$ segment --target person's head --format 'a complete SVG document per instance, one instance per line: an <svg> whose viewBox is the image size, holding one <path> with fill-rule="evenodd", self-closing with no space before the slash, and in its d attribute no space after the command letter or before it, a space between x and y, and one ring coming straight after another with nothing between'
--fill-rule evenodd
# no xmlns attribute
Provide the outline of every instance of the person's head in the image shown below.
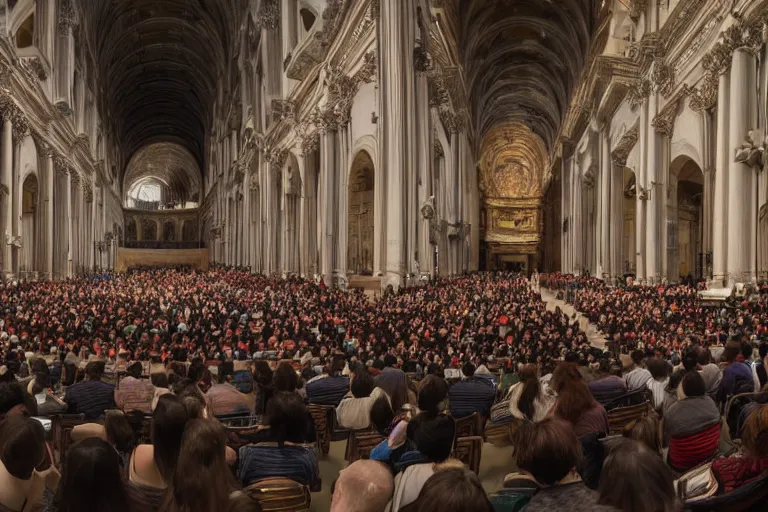
<svg viewBox="0 0 768 512"><path fill-rule="evenodd" d="M269 365L266 361L260 360L255 363L254 374L253 374L255 383L259 386L263 388L271 386L273 381L273 372ZM291 365L288 363L284 363L286 364ZM292 366L291 369L293 371Z"/></svg>
<svg viewBox="0 0 768 512"><path fill-rule="evenodd" d="M764 405L750 413L745 423L742 438L742 444L747 454L756 457L764 458L768 456L768 405Z"/></svg>
<svg viewBox="0 0 768 512"><path fill-rule="evenodd" d="M381 462L370 460L358 460L340 472L339 477L335 484L330 511L335 512L384 512L394 492L394 483L392 475L387 466Z"/></svg>
<svg viewBox="0 0 768 512"><path fill-rule="evenodd" d="M647 448L644 444L628 439L622 439L610 452L605 460L599 486L600 496L598 503L614 507L619 510L627 510L635 512L672 512L676 510L676 499L673 473L657 453Z"/></svg>
<svg viewBox="0 0 768 512"><path fill-rule="evenodd" d="M351 384L351 392L355 398L364 398L369 396L376 386L373 378L364 366L359 366L352 379Z"/></svg>
<svg viewBox="0 0 768 512"><path fill-rule="evenodd" d="M687 371L682 378L682 390L686 397L703 397L706 393L706 385L700 373L696 371Z"/></svg>
<svg viewBox="0 0 768 512"><path fill-rule="evenodd" d="M668 377L670 370L670 366L664 359L655 357L647 360L647 368L654 380L658 381L662 381Z"/></svg>
<svg viewBox="0 0 768 512"><path fill-rule="evenodd" d="M420 382L418 397L418 406L420 410L434 416L439 414L443 404L447 397L448 393L448 385L446 381L434 375L429 375Z"/></svg>
<svg viewBox="0 0 768 512"><path fill-rule="evenodd" d="M741 344L741 353L745 360L749 360L752 356L754 351L754 347L750 341L744 340Z"/></svg>
<svg viewBox="0 0 768 512"><path fill-rule="evenodd" d="M101 361L92 361L87 364L85 369L85 373L87 380L92 380L97 381L101 380L104 373L105 367L105 362Z"/></svg>
<svg viewBox="0 0 768 512"><path fill-rule="evenodd" d="M631 354L632 363L637 367L638 367L642 366L645 358L645 353L641 350L634 350Z"/></svg>
<svg viewBox="0 0 768 512"><path fill-rule="evenodd" d="M295 392L298 387L298 383L299 379L295 369L293 367L289 362L281 362L278 366L274 373L273 380L274 391Z"/></svg>
<svg viewBox="0 0 768 512"><path fill-rule="evenodd" d="M156 372L151 374L150 379L151 382L154 387L158 388L169 389L169 383L168 374L163 372Z"/></svg>
<svg viewBox="0 0 768 512"><path fill-rule="evenodd" d="M731 363L735 362L741 353L741 342L735 338L728 341L723 351L723 357L726 362Z"/></svg>
<svg viewBox="0 0 768 512"><path fill-rule="evenodd" d="M143 373L143 364L140 362L135 362L126 368L126 372L127 376L135 378L140 379Z"/></svg>
<svg viewBox="0 0 768 512"><path fill-rule="evenodd" d="M419 452L432 462L442 462L449 458L452 451L456 428L455 421L451 416L440 414L435 417L431 417L422 413L413 420L415 430L413 438Z"/></svg>
<svg viewBox="0 0 768 512"><path fill-rule="evenodd" d="M698 364L702 366L706 366L712 362L712 357L711 352L708 348L702 347L698 347L697 354Z"/></svg>
<svg viewBox="0 0 768 512"><path fill-rule="evenodd" d="M517 405L518 409L529 419L533 419L535 412L535 401L541 389L538 376L538 367L534 364L527 364L522 367L519 372L520 379L523 384L523 388Z"/></svg>
<svg viewBox="0 0 768 512"><path fill-rule="evenodd" d="M152 442L154 449L154 461L159 473L165 482L169 483L177 464L182 436L189 418L188 413L179 397L170 394L166 394L159 397L157 405L153 413Z"/></svg>
<svg viewBox="0 0 768 512"><path fill-rule="evenodd" d="M341 356L334 356L330 364L329 373L330 376L340 376L344 369L346 364L344 358Z"/></svg>
<svg viewBox="0 0 768 512"><path fill-rule="evenodd" d="M442 512L493 512L494 508L485 492L479 479L475 473L464 467L458 468L452 467L436 471L424 484L417 499L408 512L430 512L438 510Z"/></svg>
<svg viewBox="0 0 768 512"><path fill-rule="evenodd" d="M104 428L105 428L107 439L119 452L126 453L130 452L134 445L135 432L125 413L119 410L109 410L105 412Z"/></svg>
<svg viewBox="0 0 768 512"><path fill-rule="evenodd" d="M162 510L169 512L228 512L229 496L236 486L232 473L226 462L226 433L221 425L211 420L194 419L187 424L181 442L181 447L178 458L178 467L194 469L189 471L174 471Z"/></svg>
<svg viewBox="0 0 768 512"><path fill-rule="evenodd" d="M623 436L642 443L647 447L656 453L660 455L662 446L659 430L659 421L657 416L653 415L648 415L641 419L633 421L626 425L623 431Z"/></svg>
<svg viewBox="0 0 768 512"><path fill-rule="evenodd" d="M95 437L85 439L72 445L66 455L66 463L55 500L56 510L60 512L126 512L130 510L124 488L120 470L121 460L114 448L105 440Z"/></svg>
<svg viewBox="0 0 768 512"><path fill-rule="evenodd" d="M474 365L470 362L466 362L462 367L462 374L466 377L468 378L473 376L475 372L476 369Z"/></svg>
<svg viewBox="0 0 768 512"><path fill-rule="evenodd" d="M271 433L281 447L286 442L299 443L303 440L306 428L307 410L301 397L295 393L278 392L274 394L267 406L266 414Z"/></svg>
<svg viewBox="0 0 768 512"><path fill-rule="evenodd" d="M387 431L394 418L394 412L389 400L386 396L381 396L373 402L370 412L370 416L371 426L375 428L381 435L388 435Z"/></svg>
<svg viewBox="0 0 768 512"><path fill-rule="evenodd" d="M10 413L13 409L23 408L25 401L25 392L21 385L15 380L12 382L0 382L0 415L4 415Z"/></svg>
<svg viewBox="0 0 768 512"><path fill-rule="evenodd" d="M581 459L581 448L580 443L574 432L572 425L567 421L553 417L548 417L540 422L521 425L521 431L518 435L518 441L520 448L517 457L518 467L531 474L541 485L550 486L555 484L567 476L579 463Z"/></svg>
<svg viewBox="0 0 768 512"><path fill-rule="evenodd" d="M14 477L23 480L29 480L35 468L39 466L44 462L46 454L45 433L41 423L34 419L21 415L13 415L7 417L0 425L0 459L8 472Z"/></svg>
<svg viewBox="0 0 768 512"><path fill-rule="evenodd" d="M552 380L552 387L558 395L555 409L555 413L557 417L564 419L574 424L580 419L582 414L588 410L594 407L596 403L587 385L584 381L576 364L562 362L556 368Z"/></svg>

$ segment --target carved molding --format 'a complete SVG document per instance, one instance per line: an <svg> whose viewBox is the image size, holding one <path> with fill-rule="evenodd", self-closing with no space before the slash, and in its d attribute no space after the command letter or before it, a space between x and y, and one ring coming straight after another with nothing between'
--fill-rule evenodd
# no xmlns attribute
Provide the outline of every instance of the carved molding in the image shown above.
<svg viewBox="0 0 768 512"><path fill-rule="evenodd" d="M633 128L626 132L617 145L611 154L613 163L625 168L629 154L636 144L639 136L639 124L636 124Z"/></svg>
<svg viewBox="0 0 768 512"><path fill-rule="evenodd" d="M700 87L692 89L689 105L693 110L700 113L714 109L717 104L718 94L718 75L714 74L709 74L705 76Z"/></svg>
<svg viewBox="0 0 768 512"><path fill-rule="evenodd" d="M414 49L414 53L413 57L414 63L414 67L417 73L426 73L431 69L432 65L432 60L431 56L426 48L422 45L421 41L417 41L417 43Z"/></svg>
<svg viewBox="0 0 768 512"><path fill-rule="evenodd" d="M641 15L645 12L647 0L632 0L630 7L629 15L632 20L637 23Z"/></svg>
<svg viewBox="0 0 768 512"><path fill-rule="evenodd" d="M653 91L666 97L670 94L674 87L674 71L671 66L669 66L664 58L656 58L654 64L651 79L653 83Z"/></svg>
<svg viewBox="0 0 768 512"><path fill-rule="evenodd" d="M652 89L651 82L645 79L641 79L632 83L627 94L627 100L632 111L636 110L650 94Z"/></svg>

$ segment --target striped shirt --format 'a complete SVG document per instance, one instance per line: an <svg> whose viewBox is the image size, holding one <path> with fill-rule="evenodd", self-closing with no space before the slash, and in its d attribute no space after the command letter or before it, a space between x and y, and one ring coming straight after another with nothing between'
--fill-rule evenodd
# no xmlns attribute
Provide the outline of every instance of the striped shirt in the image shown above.
<svg viewBox="0 0 768 512"><path fill-rule="evenodd" d="M94 380L86 380L67 388L65 397L65 401L68 405L68 413L73 414L85 414L86 420L94 420L103 416L106 410L115 408L114 394L115 386Z"/></svg>
<svg viewBox="0 0 768 512"><path fill-rule="evenodd" d="M338 376L336 377L328 376L312 381L306 385L306 391L310 403L320 405L327 405L338 406L349 390L350 383L348 376Z"/></svg>
<svg viewBox="0 0 768 512"><path fill-rule="evenodd" d="M493 404L496 394L496 389L491 380L480 378L472 377L456 383L449 388L450 413L455 418L460 418L468 416L476 412L487 418L490 416L490 409Z"/></svg>
<svg viewBox="0 0 768 512"><path fill-rule="evenodd" d="M244 488L264 478L279 477L288 478L311 487L319 477L319 465L315 454L311 449L293 445L285 445L281 448L275 443L263 443L245 446L239 449L239 464L237 476Z"/></svg>
<svg viewBox="0 0 768 512"><path fill-rule="evenodd" d="M641 367L637 367L624 376L628 391L632 391L640 389L645 386L649 379L652 377L650 373L647 369Z"/></svg>
<svg viewBox="0 0 768 512"><path fill-rule="evenodd" d="M666 389L669 383L669 377L667 377L661 381L651 378L646 382L646 386L652 395L653 406L655 410L661 410L665 400L666 394Z"/></svg>

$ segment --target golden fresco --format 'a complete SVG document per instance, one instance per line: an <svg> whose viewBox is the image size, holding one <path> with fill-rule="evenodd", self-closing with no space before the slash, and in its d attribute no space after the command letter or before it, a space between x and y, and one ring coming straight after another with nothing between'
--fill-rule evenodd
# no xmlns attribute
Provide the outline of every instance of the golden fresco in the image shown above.
<svg viewBox="0 0 768 512"><path fill-rule="evenodd" d="M524 124L516 122L493 127L484 137L481 148L481 181L486 197L518 199L542 197L542 179L547 163L547 152L543 141Z"/></svg>
<svg viewBox="0 0 768 512"><path fill-rule="evenodd" d="M515 122L494 127L485 135L481 146L480 179L488 219L485 231L485 241L501 243L511 250L518 245L527 247L534 251L540 241L542 228L541 208L543 175L548 164L546 148L542 140L523 124Z"/></svg>

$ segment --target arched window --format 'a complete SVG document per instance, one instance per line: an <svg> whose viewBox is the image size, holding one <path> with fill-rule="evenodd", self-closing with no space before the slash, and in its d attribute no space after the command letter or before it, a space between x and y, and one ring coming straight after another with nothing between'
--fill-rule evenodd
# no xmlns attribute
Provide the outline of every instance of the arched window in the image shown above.
<svg viewBox="0 0 768 512"><path fill-rule="evenodd" d="M16 46L19 48L26 48L32 46L34 42L34 31L35 25L34 14L31 14L22 24L16 32Z"/></svg>
<svg viewBox="0 0 768 512"><path fill-rule="evenodd" d="M306 32L309 32L316 20L316 16L313 12L306 8L300 8L300 15L303 27Z"/></svg>

